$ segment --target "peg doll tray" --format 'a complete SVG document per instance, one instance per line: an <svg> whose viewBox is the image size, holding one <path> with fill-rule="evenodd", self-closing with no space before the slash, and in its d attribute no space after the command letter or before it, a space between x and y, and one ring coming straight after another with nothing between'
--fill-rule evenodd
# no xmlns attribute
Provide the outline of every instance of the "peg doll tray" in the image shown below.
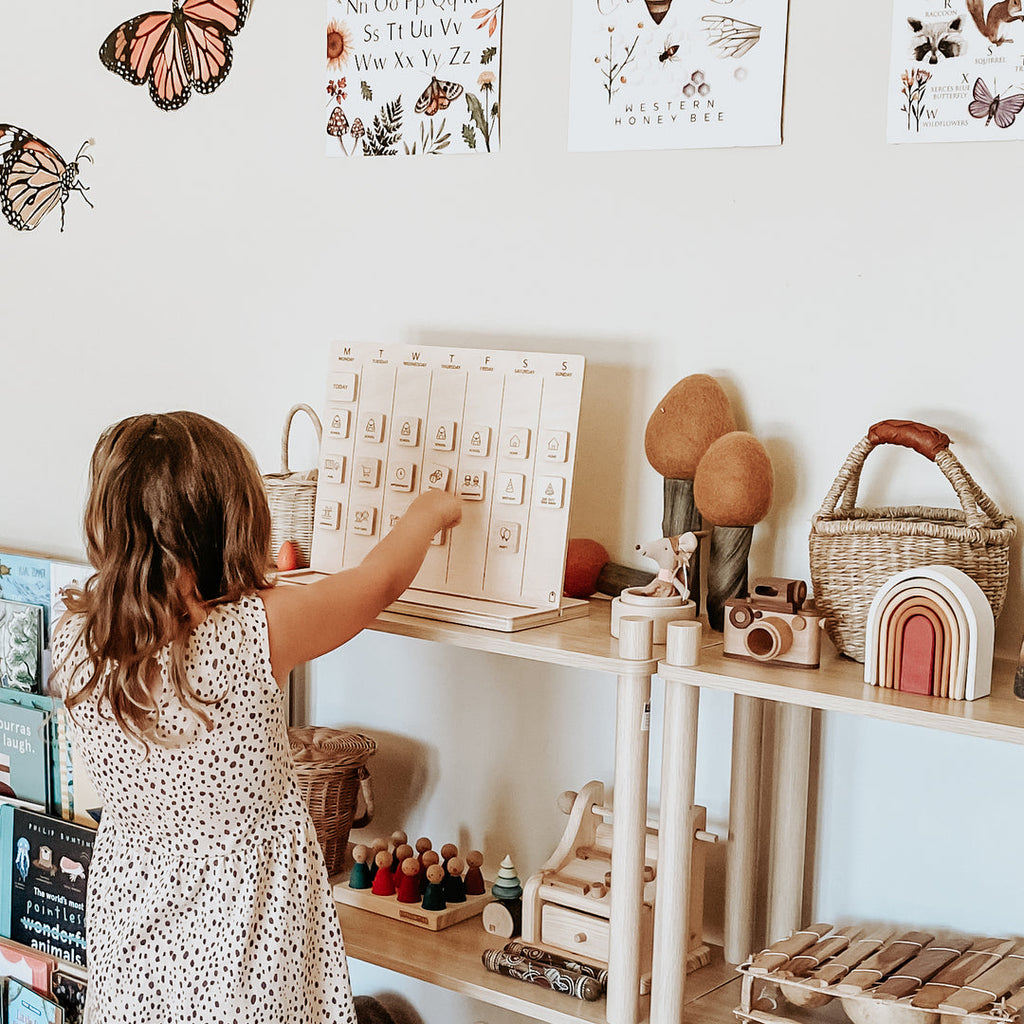
<svg viewBox="0 0 1024 1024"><path fill-rule="evenodd" d="M490 882L486 883L486 893L482 895L468 895L465 902L448 903L444 910L425 910L421 904L400 902L395 895L378 895L367 889L354 889L350 887L347 873L334 879L333 894L335 901L425 929L439 931L482 913L485 906L493 900L490 891Z"/></svg>

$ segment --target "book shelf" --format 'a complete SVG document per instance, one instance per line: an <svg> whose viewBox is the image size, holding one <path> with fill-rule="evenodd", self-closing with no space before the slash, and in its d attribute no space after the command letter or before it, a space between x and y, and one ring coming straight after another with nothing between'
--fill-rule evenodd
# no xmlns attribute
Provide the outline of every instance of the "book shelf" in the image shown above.
<svg viewBox="0 0 1024 1024"><path fill-rule="evenodd" d="M349 956L554 1024L585 1021L615 1024L710 1024L728 1019L739 1000L739 981L719 949L710 967L684 976L679 968L691 842L683 823L693 800L699 691L704 687L732 692L735 703L730 821L731 858L756 838L743 823L742 809L764 798L758 790L762 757L775 758L775 783L793 796L771 824L776 866L769 880L768 928L776 937L800 927L806 831L811 711L815 709L873 718L997 741L1024 744L1024 704L1012 697L1012 664L996 661L991 696L971 702L924 697L865 685L862 665L838 655L825 641L819 670L760 664L723 657L720 634L706 632L699 665L684 668L665 663L663 646L636 660L619 656L619 642L611 637L609 602L591 601L590 615L508 634L386 612L369 628L382 632L614 676L617 682L615 780L616 804L612 887L614 892L630 892L628 880L638 857L646 812L647 736L639 732L637 709L649 700L651 675L658 674L666 683L659 877L684 880L665 888L673 898L658 897L651 996L639 999L639 968L625 938L636 935L640 898L613 901L612 943L608 999L589 1004L486 972L479 955L496 941L474 920L439 933L428 933L351 908L339 906ZM741 872L726 886L726 955L734 964L749 952L754 896L752 874ZM760 751L760 715L770 704L777 707L775 751ZM616 870L624 882L616 889Z"/></svg>

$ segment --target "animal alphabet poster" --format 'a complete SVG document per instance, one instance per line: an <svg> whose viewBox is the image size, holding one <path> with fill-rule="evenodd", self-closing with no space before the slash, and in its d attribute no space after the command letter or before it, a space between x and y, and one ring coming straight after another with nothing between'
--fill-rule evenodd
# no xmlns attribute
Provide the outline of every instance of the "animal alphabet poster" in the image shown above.
<svg viewBox="0 0 1024 1024"><path fill-rule="evenodd" d="M1020 0L895 0L888 96L888 142L897 143L972 141L995 141L1024 138L1024 14Z"/></svg>
<svg viewBox="0 0 1024 1024"><path fill-rule="evenodd" d="M788 0L574 0L571 50L569 148L575 151L660 149L780 145Z"/></svg>
<svg viewBox="0 0 1024 1024"><path fill-rule="evenodd" d="M325 125L326 155L339 157L406 156L496 152L499 148L501 39L504 0L327 0Z"/></svg>

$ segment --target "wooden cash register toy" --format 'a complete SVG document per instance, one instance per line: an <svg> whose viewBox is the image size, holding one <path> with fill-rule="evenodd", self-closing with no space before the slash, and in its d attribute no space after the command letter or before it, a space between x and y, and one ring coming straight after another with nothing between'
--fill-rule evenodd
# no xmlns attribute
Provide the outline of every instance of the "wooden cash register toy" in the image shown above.
<svg viewBox="0 0 1024 1024"><path fill-rule="evenodd" d="M570 817L560 842L543 867L526 881L523 894L523 942L561 951L605 967L608 962L610 927L610 874L612 843L611 809L604 804L604 787L599 781L590 781L579 793L565 792L559 799L559 807ZM691 820L695 844L692 860L686 968L687 972L709 964L711 952L703 942L703 922L704 842L717 842L717 837L706 831L706 809L695 806ZM650 983L658 850L657 824L648 820L640 936L642 990Z"/></svg>

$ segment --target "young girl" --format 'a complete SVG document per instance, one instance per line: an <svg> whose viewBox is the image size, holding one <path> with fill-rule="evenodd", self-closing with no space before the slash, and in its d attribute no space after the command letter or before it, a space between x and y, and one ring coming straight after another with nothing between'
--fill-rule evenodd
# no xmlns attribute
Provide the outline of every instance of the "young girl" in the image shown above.
<svg viewBox="0 0 1024 1024"><path fill-rule="evenodd" d="M87 885L88 1024L244 1024L354 1024L356 1018L339 927L320 848L290 766L283 689L292 667L343 645L409 586L435 534L460 522L460 504L442 491L425 491L360 565L307 586L274 586L268 576L271 521L260 475L249 451L229 430L199 414L182 412L129 418L103 432L94 451L85 520L86 550L96 574L72 597L54 640L54 680L71 713L75 740L104 804Z"/></svg>

